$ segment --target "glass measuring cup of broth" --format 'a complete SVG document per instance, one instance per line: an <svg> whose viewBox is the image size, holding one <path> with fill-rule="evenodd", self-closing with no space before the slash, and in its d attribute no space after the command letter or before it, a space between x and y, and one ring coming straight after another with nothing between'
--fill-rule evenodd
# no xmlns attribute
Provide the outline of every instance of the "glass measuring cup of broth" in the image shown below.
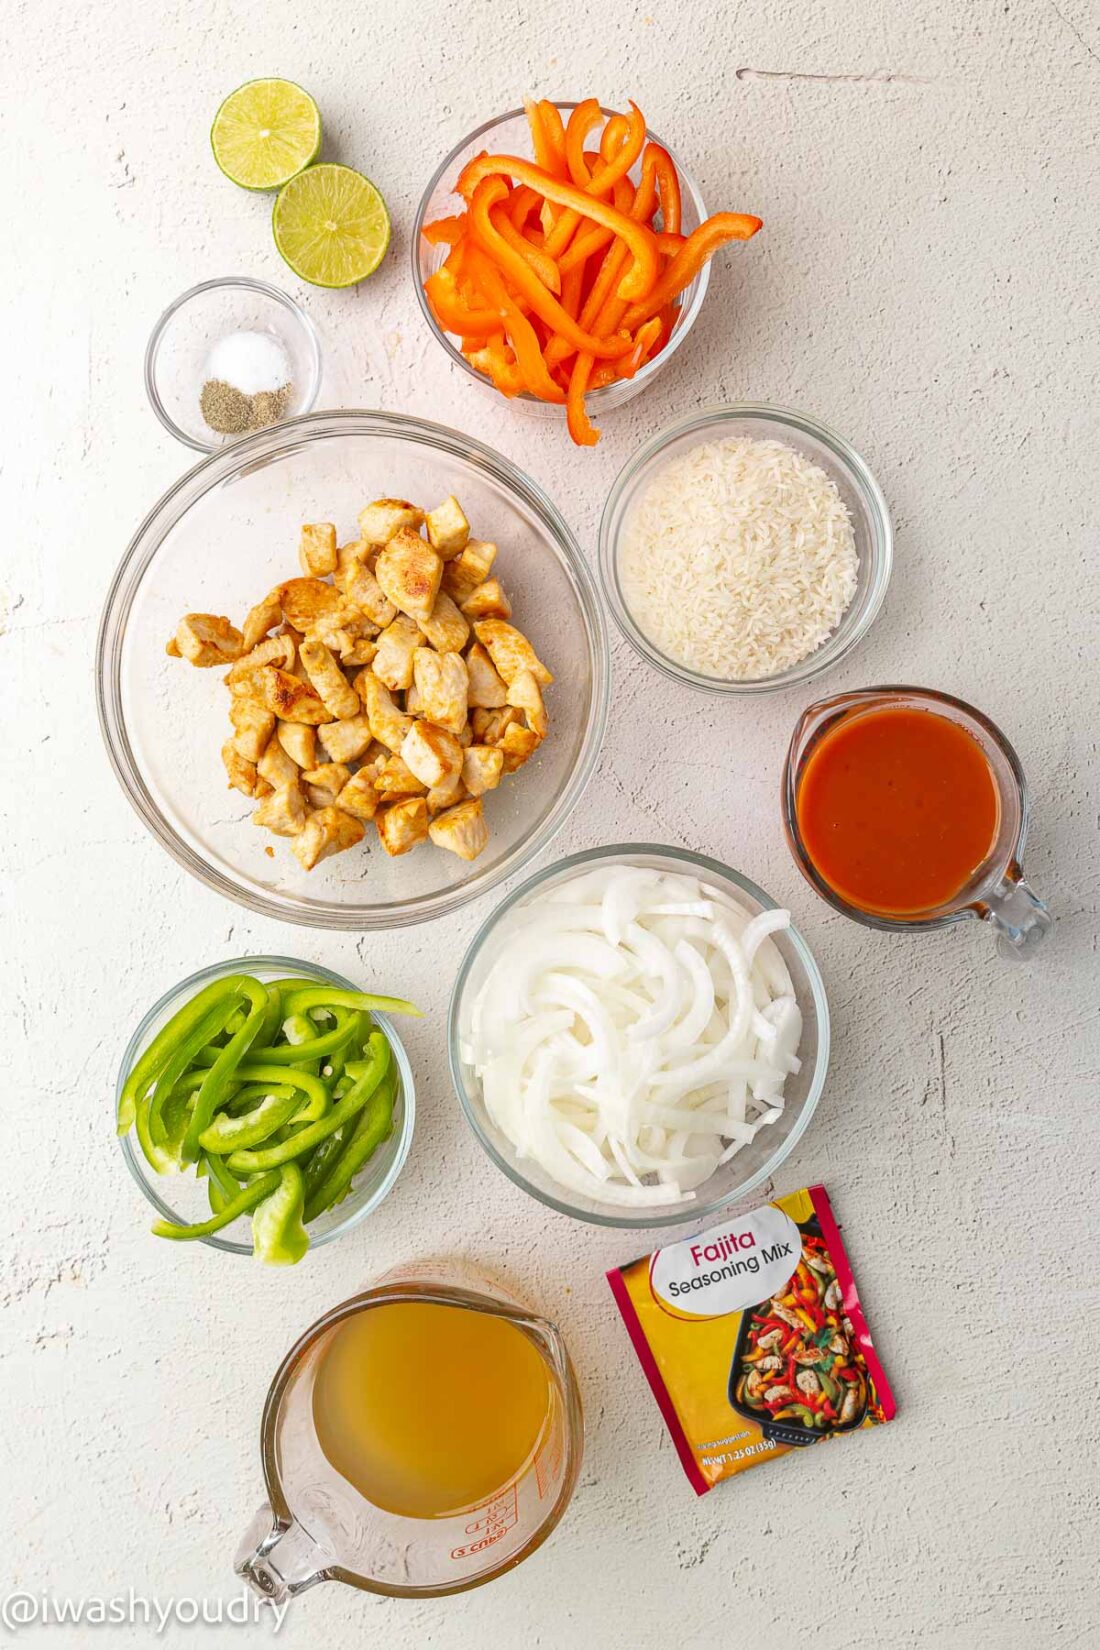
<svg viewBox="0 0 1100 1650"><path fill-rule="evenodd" d="M457 1281L450 1269L406 1269L336 1307L308 1329L281 1364L269 1391L262 1420L261 1447L268 1500L256 1514L236 1556L235 1569L262 1597L279 1604L322 1581L339 1581L373 1593L414 1598L456 1593L481 1584L520 1563L551 1534L572 1496L582 1457L583 1425L578 1386L562 1339L554 1324L520 1306L493 1283Z"/></svg>
<svg viewBox="0 0 1100 1650"><path fill-rule="evenodd" d="M906 686L883 686L844 694L810 705L796 726L787 757L783 786L784 825L791 850L804 876L832 906L860 923L885 930L936 929L972 916L992 923L1001 955L1021 960L1032 952L1052 925L1049 912L1023 879L1020 865L1028 823L1028 795L1017 754L999 729L977 709L943 693Z"/></svg>

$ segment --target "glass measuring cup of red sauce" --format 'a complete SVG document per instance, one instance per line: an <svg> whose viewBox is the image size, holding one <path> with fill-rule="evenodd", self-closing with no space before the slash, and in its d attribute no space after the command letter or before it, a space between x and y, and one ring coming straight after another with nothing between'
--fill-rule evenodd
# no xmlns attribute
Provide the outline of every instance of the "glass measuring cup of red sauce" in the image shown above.
<svg viewBox="0 0 1100 1650"><path fill-rule="evenodd" d="M1048 910L1023 880L1020 865L1028 822L1028 795L1017 754L998 728L980 711L944 693L906 686L881 686L840 695L811 705L796 726L788 753L783 784L784 823L789 844L803 875L830 904L859 923L886 930L936 929L971 916L989 921L996 929L1000 954L1019 959L1031 953L1052 925Z"/></svg>

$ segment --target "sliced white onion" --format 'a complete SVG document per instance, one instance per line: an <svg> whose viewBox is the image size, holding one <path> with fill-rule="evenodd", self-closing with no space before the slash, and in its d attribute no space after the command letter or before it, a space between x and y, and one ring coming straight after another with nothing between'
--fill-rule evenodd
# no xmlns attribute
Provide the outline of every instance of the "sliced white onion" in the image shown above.
<svg viewBox="0 0 1100 1650"><path fill-rule="evenodd" d="M596 1203L643 1207L689 1201L714 1172L782 1113L785 1079L797 1070L802 1021L790 977L774 937L789 925L789 913L770 910L753 915L727 892L690 876L618 865L590 870L512 912L499 937L498 951L460 1029L460 1049L480 1080L487 1115L520 1156L533 1162L558 1186Z"/></svg>

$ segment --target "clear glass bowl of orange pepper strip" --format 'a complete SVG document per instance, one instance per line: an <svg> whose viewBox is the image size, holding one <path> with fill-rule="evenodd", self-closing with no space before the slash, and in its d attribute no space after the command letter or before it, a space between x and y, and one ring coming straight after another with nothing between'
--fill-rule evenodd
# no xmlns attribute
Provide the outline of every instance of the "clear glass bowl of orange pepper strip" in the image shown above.
<svg viewBox="0 0 1100 1650"><path fill-rule="evenodd" d="M685 338L705 295L709 260L724 244L750 239L762 226L761 218L735 212L706 216L697 192L669 149L647 132L642 112L631 101L628 114L609 111L590 98L578 104L533 101L477 130L447 157L426 190L415 224L413 254L421 305L433 330L455 360L500 393L551 409L564 406L570 436L577 445L593 446L600 437L589 416L635 395ZM443 211L450 195L459 197L458 212ZM534 159L513 152L529 145Z"/></svg>

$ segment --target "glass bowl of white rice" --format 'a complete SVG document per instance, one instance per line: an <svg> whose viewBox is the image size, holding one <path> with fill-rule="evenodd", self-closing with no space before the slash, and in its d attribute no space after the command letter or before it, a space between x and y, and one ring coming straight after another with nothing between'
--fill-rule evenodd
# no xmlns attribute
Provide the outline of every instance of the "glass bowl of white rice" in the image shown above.
<svg viewBox="0 0 1100 1650"><path fill-rule="evenodd" d="M892 568L893 531L885 499L866 462L843 438L806 414L765 404L746 403L705 410L653 437L617 476L601 520L599 558L605 596L619 629L642 657L666 675L699 690L730 695L772 692L802 684L820 675L849 654L867 631L883 604Z"/></svg>

